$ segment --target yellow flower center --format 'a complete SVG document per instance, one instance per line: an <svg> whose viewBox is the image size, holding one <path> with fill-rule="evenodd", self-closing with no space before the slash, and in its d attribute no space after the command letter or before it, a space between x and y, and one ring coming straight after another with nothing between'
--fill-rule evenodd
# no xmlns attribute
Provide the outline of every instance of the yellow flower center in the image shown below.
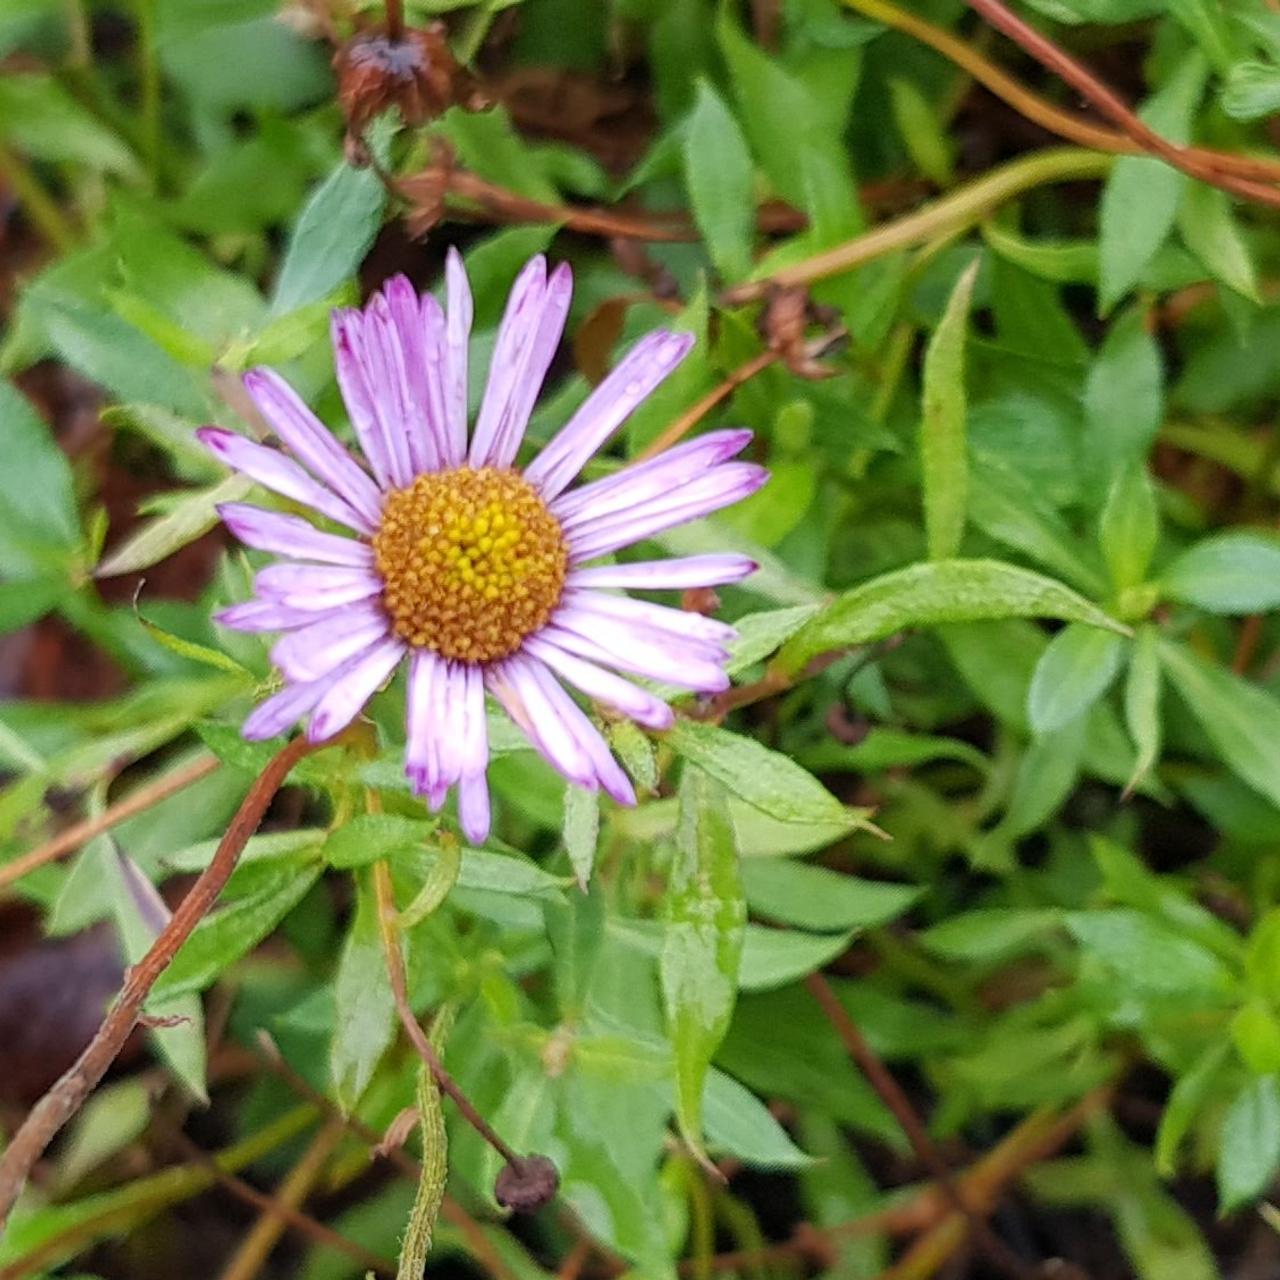
<svg viewBox="0 0 1280 1280"><path fill-rule="evenodd" d="M379 529L371 541L376 564L384 582L383 602L396 634L411 645L430 649L446 658L479 663L503 658L518 649L524 638L544 625L559 601L566 577L568 549L561 527L531 485L516 472L485 467L419 475L410 486L388 493Z"/></svg>

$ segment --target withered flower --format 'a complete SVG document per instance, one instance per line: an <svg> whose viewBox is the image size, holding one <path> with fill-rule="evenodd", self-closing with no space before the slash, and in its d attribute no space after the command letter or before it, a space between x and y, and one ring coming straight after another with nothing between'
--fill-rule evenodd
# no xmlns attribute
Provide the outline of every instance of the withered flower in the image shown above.
<svg viewBox="0 0 1280 1280"><path fill-rule="evenodd" d="M458 68L450 50L443 25L436 22L424 29L406 28L396 34L377 29L357 33L337 50L333 60L338 79L338 98L352 136L359 136L370 121L394 105L408 124L418 124L443 112L454 100Z"/></svg>

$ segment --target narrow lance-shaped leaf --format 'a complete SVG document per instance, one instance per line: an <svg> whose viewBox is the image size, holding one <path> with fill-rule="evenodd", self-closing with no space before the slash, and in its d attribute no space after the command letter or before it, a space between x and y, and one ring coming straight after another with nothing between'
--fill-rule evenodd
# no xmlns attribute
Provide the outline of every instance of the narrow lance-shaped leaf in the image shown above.
<svg viewBox="0 0 1280 1280"><path fill-rule="evenodd" d="M158 1022L150 1034L162 1057L178 1077L199 1100L206 1101L206 1061L203 1012L198 996L188 994L173 998L152 996L146 1001L144 1013ZM134 965L143 957L169 921L171 913L153 884L130 858L114 849L114 858L107 863L114 869L113 904L117 927L126 964Z"/></svg>
<svg viewBox="0 0 1280 1280"><path fill-rule="evenodd" d="M590 881L598 845L600 825L599 799L597 793L571 785L565 789L563 826L562 831L563 841L580 888L585 892Z"/></svg>
<svg viewBox="0 0 1280 1280"><path fill-rule="evenodd" d="M677 846L667 897L667 921L660 961L661 988L676 1065L676 1112L681 1133L695 1150L702 1150L702 1095L711 1059L727 1031L736 999L746 911L739 881L735 835L722 788L702 770L686 765L681 785Z"/></svg>
<svg viewBox="0 0 1280 1280"><path fill-rule="evenodd" d="M1160 671L1157 630L1154 626L1146 625L1138 629L1130 654L1128 675L1125 683L1124 708L1126 725L1137 752L1133 773L1126 786L1126 794L1131 793L1146 777L1159 759L1162 739L1160 712Z"/></svg>
<svg viewBox="0 0 1280 1280"><path fill-rule="evenodd" d="M1205 661L1185 646L1168 641L1159 642L1159 655L1163 669L1198 721L1224 763L1243 780L1275 804L1280 806L1280 701L1227 670Z"/></svg>
<svg viewBox="0 0 1280 1280"><path fill-rule="evenodd" d="M1217 1169L1217 1179L1220 1208L1223 1213L1230 1213L1260 1197L1271 1182L1280 1166L1280 1084L1274 1076L1263 1076L1250 1081L1234 1099L1224 1120Z"/></svg>
<svg viewBox="0 0 1280 1280"><path fill-rule="evenodd" d="M1124 647L1123 639L1115 633L1073 623L1055 636L1039 659L1028 692L1028 719L1034 732L1041 734L1060 728L1084 712L1106 692L1117 672Z"/></svg>
<svg viewBox="0 0 1280 1280"><path fill-rule="evenodd" d="M683 138L685 177L695 218L713 262L726 280L737 280L746 274L750 267L752 234L755 221L752 159L737 121L708 82L699 81L695 106L686 123Z"/></svg>
<svg viewBox="0 0 1280 1280"><path fill-rule="evenodd" d="M926 538L930 559L946 560L958 551L964 528L968 490L965 375L965 344L972 293L981 260L975 260L961 275L952 292L942 318L930 342L924 361L922 418L920 442Z"/></svg>
<svg viewBox="0 0 1280 1280"><path fill-rule="evenodd" d="M357 907L341 955L334 984L336 1007L336 1023L331 1049L331 1071L339 1102L350 1111L366 1089L380 1058L394 1038L395 1011L377 919L377 907L367 871L358 877Z"/></svg>
<svg viewBox="0 0 1280 1280"><path fill-rule="evenodd" d="M879 576L842 595L809 623L783 648L779 661L785 670L796 673L816 654L852 645L872 643L905 629L939 624L1019 617L1040 617L1080 622L1126 634L1126 629L1093 603L1056 580L1002 561L955 559L919 564Z"/></svg>

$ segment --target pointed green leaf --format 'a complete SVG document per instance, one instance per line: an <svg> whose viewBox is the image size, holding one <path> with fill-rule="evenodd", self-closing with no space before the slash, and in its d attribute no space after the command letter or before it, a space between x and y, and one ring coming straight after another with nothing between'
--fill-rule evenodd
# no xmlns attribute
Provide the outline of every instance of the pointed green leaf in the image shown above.
<svg viewBox="0 0 1280 1280"><path fill-rule="evenodd" d="M928 345L924 361L922 419L920 441L926 539L931 560L947 560L958 552L964 528L968 493L968 466L966 424L965 351L970 304L980 262L979 258L962 273L954 287L941 320Z"/></svg>

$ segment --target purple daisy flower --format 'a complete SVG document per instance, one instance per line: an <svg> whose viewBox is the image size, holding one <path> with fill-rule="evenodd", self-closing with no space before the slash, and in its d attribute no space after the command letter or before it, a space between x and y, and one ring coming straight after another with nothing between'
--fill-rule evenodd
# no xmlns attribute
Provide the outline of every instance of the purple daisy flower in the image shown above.
<svg viewBox="0 0 1280 1280"><path fill-rule="evenodd" d="M497 337L479 417L468 439L467 398L471 294L460 256L451 249L446 270L447 312L401 277L391 280L362 310L335 311L332 324L337 378L369 470L363 468L276 373L260 367L245 375L245 389L291 455L212 426L198 436L224 463L351 532L346 536L321 530L300 517L235 503L220 507L221 518L244 544L285 558L256 574L254 599L220 612L220 623L239 630L284 633L270 652L286 686L255 709L242 728L247 739L269 739L309 715L308 737L323 741L349 724L402 661L408 660L406 773L435 810L456 783L461 826L471 842L483 841L490 825L485 693L491 694L549 763L570 781L632 805L635 793L598 730L563 685L656 730L672 724L671 707L618 671L700 692L722 691L730 627L702 616L615 594L615 589L671 589L712 586L741 580L756 568L744 555L718 554L616 565L587 563L741 499L765 482L764 468L732 460L752 437L746 430L716 430L598 480L569 489L586 463L689 352L692 336L659 330L638 341L549 444L522 472L513 467L532 409L564 328L571 294L571 271L535 256L523 269L512 290Z"/></svg>

